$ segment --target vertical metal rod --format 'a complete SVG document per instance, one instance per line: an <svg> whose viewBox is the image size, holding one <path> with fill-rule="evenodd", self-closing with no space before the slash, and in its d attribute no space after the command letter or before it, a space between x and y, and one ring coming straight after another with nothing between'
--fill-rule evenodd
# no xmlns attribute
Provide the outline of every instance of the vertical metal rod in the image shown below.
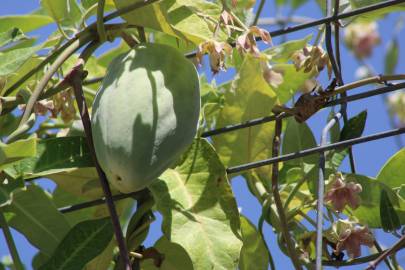
<svg viewBox="0 0 405 270"><path fill-rule="evenodd" d="M316 244L316 270L322 270L322 255L323 233L323 210L324 204L325 168L325 152L321 152L319 162L319 177L318 181L317 202L317 221ZM338 122L341 117L341 113L336 113L334 117L327 124L322 131L321 140L320 146L323 146L327 144L327 137L330 129Z"/></svg>

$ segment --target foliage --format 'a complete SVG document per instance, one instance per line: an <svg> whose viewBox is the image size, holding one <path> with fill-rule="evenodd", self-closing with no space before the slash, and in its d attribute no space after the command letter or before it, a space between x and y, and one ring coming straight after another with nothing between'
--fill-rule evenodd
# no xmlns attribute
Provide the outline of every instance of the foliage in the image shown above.
<svg viewBox="0 0 405 270"><path fill-rule="evenodd" d="M257 14L252 11L257 1L247 0L148 0L40 0L39 9L29 14L0 16L0 212L5 218L4 230L9 226L23 235L39 251L31 263L34 269L124 269L116 237L117 222L100 199L107 194L102 186L86 116L87 108L80 109L81 90L91 115L98 114L99 106L92 101L101 99L99 89L108 85L115 100L104 99L106 121L102 128L125 143L113 146L107 151L130 154L125 162L117 162L116 166L146 173L145 166L135 166L133 157L136 153L140 165L148 157L153 165L157 156L130 151L135 142L151 153L160 147L160 138L149 128L159 126L169 138L175 132L169 128L192 118L191 110L198 119L197 101L188 100L190 92L149 99L156 85L170 89L183 85L184 91L191 90L189 84L197 85L194 64L199 71L201 107L197 134L190 145L195 129L184 127L176 131L177 139L170 141L170 152L166 148L164 172L149 168L156 179L138 186L147 187L135 193L125 194L111 186L133 269L266 269L273 264L272 251L278 248L297 263L310 269L315 265L315 216L319 170L324 168L326 228L323 233L325 245L322 260L336 266L355 264L355 260L341 260L343 252L352 258L360 256L363 244L370 247L375 244L371 228L397 236L405 224L405 149L401 149L384 164L376 177L353 172L342 172L342 163L351 153L347 146L326 150L325 168L319 162L319 153L302 154L303 150L317 147L317 140L311 125L293 117L307 109L311 116L319 110L328 110L326 122L333 118L336 108L326 108L344 86L330 77L336 69L323 26L315 33L292 40L283 39L279 44L263 26L252 25ZM345 45L361 64L382 41L375 20L405 8L403 3L345 18ZM330 131L330 142L339 144L361 137L370 121L365 110L333 126ZM259 223L241 215L231 185L235 176L247 182L248 190L261 205ZM156 43L154 55L143 59L143 73L117 62L133 48L141 48L143 43ZM389 80L405 79L395 74L401 49L399 39L395 34L388 44L383 64ZM261 162L272 156L280 139L282 156L303 155L278 163L279 171L265 165L231 174L228 170L244 164ZM157 212L162 216L161 236L151 247L144 244ZM160 120L171 115L166 107L157 106L171 97L177 105L170 121L149 121L146 111L158 109ZM338 12L349 12L381 1L341 0ZM291 16L309 1L303 0L275 0L276 7L288 6ZM404 98L389 99L393 106L391 116L402 119ZM271 226L279 241L268 245L263 230L264 224ZM275 122L268 119L280 113L284 123L281 137L277 137ZM200 67L208 67L214 75L227 72L227 80L217 83ZM18 252L11 251L13 262L0 261L0 269L18 266ZM57 30L46 37L37 38L38 31L52 24ZM51 192L36 180L45 178L53 182L57 187ZM102 47L101 54L93 52L106 41L120 41L117 46ZM349 90L371 82L362 80L349 85ZM123 87L135 85L138 91L116 92ZM136 121L144 128L135 137ZM98 5L104 3L104 22ZM317 1L321 10L325 10L325 1ZM99 160L103 168L112 161ZM384 77L379 77L377 83L387 83ZM121 133L120 123L129 123ZM275 195L279 195L282 205L277 205ZM330 79L328 88L319 84ZM192 73L182 72L182 68L192 69ZM248 125L242 128L234 128L237 124ZM89 200L92 205L81 209ZM399 20L397 34L402 30ZM107 35L103 38L101 24ZM105 142L94 141L102 147Z"/></svg>

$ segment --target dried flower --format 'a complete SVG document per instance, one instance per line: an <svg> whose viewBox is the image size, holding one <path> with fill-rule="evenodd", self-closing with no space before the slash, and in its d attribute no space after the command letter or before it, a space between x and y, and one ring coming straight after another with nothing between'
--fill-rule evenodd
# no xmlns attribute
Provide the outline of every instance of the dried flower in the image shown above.
<svg viewBox="0 0 405 270"><path fill-rule="evenodd" d="M211 69L214 74L218 73L221 70L225 70L225 64L224 64L226 56L231 54L232 50L232 48L228 43L224 42L219 42L212 40L211 40L200 44L198 47L197 58L200 63L201 63L202 58L205 53L208 53L210 58L210 63Z"/></svg>
<svg viewBox="0 0 405 270"><path fill-rule="evenodd" d="M35 113L40 115L44 115L49 111L51 112L53 117L56 117L57 111L56 113L55 107L52 100L40 100L40 101L36 102L34 106L34 111Z"/></svg>
<svg viewBox="0 0 405 270"><path fill-rule="evenodd" d="M241 53L247 53L249 52L255 55L259 55L260 53L259 48L258 50L256 42L255 37L260 37L263 42L269 45L272 41L269 32L256 26L251 26L250 28L237 38L236 45L236 46Z"/></svg>
<svg viewBox="0 0 405 270"><path fill-rule="evenodd" d="M276 88L283 83L284 79L283 78L283 74L274 69L272 66L265 62L262 62L263 76L266 81L273 87Z"/></svg>
<svg viewBox="0 0 405 270"><path fill-rule="evenodd" d="M330 181L327 188L327 192L325 197L325 201L330 201L332 204L334 209L340 212L344 209L346 205L349 205L352 209L356 209L360 203L360 199L358 195L362 190L361 185L356 183L352 182L347 183L344 178L342 174L338 172L330 177Z"/></svg>
<svg viewBox="0 0 405 270"><path fill-rule="evenodd" d="M68 89L53 96L53 102L54 106L55 114L61 113L61 117L64 122L67 123L73 120L76 114L76 110L74 106L74 98L72 93L72 89Z"/></svg>
<svg viewBox="0 0 405 270"><path fill-rule="evenodd" d="M336 243L336 247L334 251L335 254L339 254L343 251L346 250L350 258L355 258L361 256L361 245L365 245L369 247L372 247L374 243L374 238L372 234L366 226L361 226L354 222L347 220L338 220L332 227L332 236L329 240Z"/></svg>
<svg viewBox="0 0 405 270"><path fill-rule="evenodd" d="M317 46L307 46L302 49L295 52L291 57L297 71L304 69L304 72L309 73L313 73L313 76L317 76L324 68L326 66L328 70L328 74L329 78L331 77L332 69L330 61L328 55L321 47Z"/></svg>
<svg viewBox="0 0 405 270"><path fill-rule="evenodd" d="M216 31L218 31L218 28L221 23L223 24L227 32L228 36L232 35L231 34L231 29L230 25L234 26L234 19L233 15L226 10L225 9L221 12L220 16L220 20L216 27Z"/></svg>
<svg viewBox="0 0 405 270"><path fill-rule="evenodd" d="M378 25L374 22L361 22L359 23L354 23L349 25L345 30L345 41L348 47L353 50L356 57L360 58L364 58L370 56L374 47L380 43L380 39L378 31Z"/></svg>

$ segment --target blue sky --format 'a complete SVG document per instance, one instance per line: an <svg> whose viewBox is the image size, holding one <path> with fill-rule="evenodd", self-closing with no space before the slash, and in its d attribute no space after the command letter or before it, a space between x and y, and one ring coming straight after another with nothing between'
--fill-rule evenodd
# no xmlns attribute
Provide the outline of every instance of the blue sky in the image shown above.
<svg viewBox="0 0 405 270"><path fill-rule="evenodd" d="M354 146L353 150L355 156L358 173L369 176L375 176L381 167L398 149L394 137L382 140ZM368 113L368 118L364 134L370 134L390 129L389 120L381 95L367 99L350 103L348 109L349 116L353 116L366 109ZM392 36L396 21L400 14L391 14L386 18L378 22L381 38L381 43L375 50L371 58L366 61L375 68L377 73L383 73L384 54L387 42ZM239 177L232 180L232 187L237 199L238 204L242 210L242 214L246 216L256 224L261 212L260 204L249 193L243 179ZM24 14L38 8L40 0L1 0L0 15L13 14ZM353 55L342 46L343 77L345 82L351 82L356 80L354 75L358 65ZM269 226L265 226L266 240L272 251L276 264L284 269L289 269L291 265L288 259L276 248L276 240ZM30 262L36 251L18 232L13 231L18 250L27 269L31 269ZM323 14L314 0L298 9L295 14L319 19ZM316 137L318 141L325 122L327 111L315 115L308 121ZM160 237L160 217L153 225L145 245L153 245L154 241ZM268 0L262 13L263 17L276 16L276 10L273 1ZM287 39L300 39L311 33L315 33L316 28L289 34ZM379 231L377 236L380 243L384 246L389 246L394 239ZM405 50L400 51L400 58L396 73L405 73ZM33 33L44 38L55 28L51 25ZM9 253L2 234L0 234L0 257ZM230 78L230 74L221 74L214 78L219 82ZM399 252L398 257L400 264L405 265L405 252ZM405 38L401 38L400 43L400 48L405 48ZM348 171L347 159L343 166L343 171ZM288 14L288 9L280 9L281 14ZM281 38L274 38L274 44L281 42ZM267 30L279 29L276 25ZM359 90L365 90L373 88L369 86ZM401 30L400 35L404 36L405 31ZM401 136L404 143L405 143L405 136ZM327 82L321 80L325 86ZM386 265L381 265L382 270Z"/></svg>

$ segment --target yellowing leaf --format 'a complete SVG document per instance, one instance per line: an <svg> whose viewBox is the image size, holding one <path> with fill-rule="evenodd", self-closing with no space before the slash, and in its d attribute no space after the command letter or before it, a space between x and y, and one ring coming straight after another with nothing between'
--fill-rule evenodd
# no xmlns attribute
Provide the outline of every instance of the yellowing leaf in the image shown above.
<svg viewBox="0 0 405 270"><path fill-rule="evenodd" d="M277 101L277 97L275 92L264 79L261 70L261 60L247 54L235 81L230 85L226 85L224 106L220 111L217 120L217 128L240 123L257 118L271 115L272 108ZM271 150L272 138L274 130L274 123L267 123L265 124L246 128L212 137L216 149L223 163L228 167L267 158L271 155ZM263 167L258 170L266 174L270 172L268 167Z"/></svg>
<svg viewBox="0 0 405 270"><path fill-rule="evenodd" d="M199 139L194 142L176 168L167 170L150 188L156 201L157 210L163 215L162 229L164 234L171 242L179 244L185 249L193 262L194 270L213 269L236 269L239 256L242 245L240 233L239 213L223 166L211 145L205 139Z"/></svg>
<svg viewBox="0 0 405 270"><path fill-rule="evenodd" d="M122 15L125 20L131 24L142 26L154 29L182 39L191 41L193 43L198 44L214 37L213 33L216 21L220 18L221 7L217 4L201 0L164 0ZM120 9L136 2L141 2L144 0L115 0L116 7ZM223 31L220 31L217 38L223 41L226 37Z"/></svg>

